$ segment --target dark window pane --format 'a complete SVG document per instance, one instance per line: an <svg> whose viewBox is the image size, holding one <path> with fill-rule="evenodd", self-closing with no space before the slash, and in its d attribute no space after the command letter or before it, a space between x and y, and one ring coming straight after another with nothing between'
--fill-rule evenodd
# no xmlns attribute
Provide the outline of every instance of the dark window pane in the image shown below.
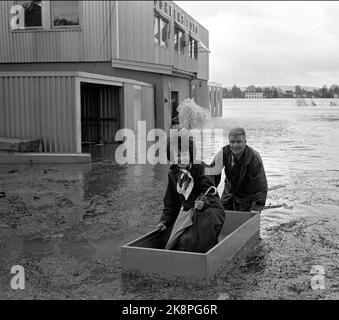
<svg viewBox="0 0 339 320"><path fill-rule="evenodd" d="M154 19L154 42L155 44L159 44L159 19L160 18L156 17Z"/></svg>
<svg viewBox="0 0 339 320"><path fill-rule="evenodd" d="M194 41L194 58L197 59L198 59L198 43L195 39Z"/></svg>
<svg viewBox="0 0 339 320"><path fill-rule="evenodd" d="M178 30L179 29L175 28L174 35L174 48L177 53L179 48L178 43Z"/></svg>
<svg viewBox="0 0 339 320"><path fill-rule="evenodd" d="M17 1L16 4L21 5L23 6L25 14L25 27L41 27L42 25L42 2L40 1Z"/></svg>
<svg viewBox="0 0 339 320"><path fill-rule="evenodd" d="M79 1L51 1L53 18L52 16L53 22L53 26L66 26L79 25Z"/></svg>
<svg viewBox="0 0 339 320"><path fill-rule="evenodd" d="M168 22L167 22L162 19L160 19L160 32L161 34L160 45L163 46L167 47L168 43Z"/></svg>

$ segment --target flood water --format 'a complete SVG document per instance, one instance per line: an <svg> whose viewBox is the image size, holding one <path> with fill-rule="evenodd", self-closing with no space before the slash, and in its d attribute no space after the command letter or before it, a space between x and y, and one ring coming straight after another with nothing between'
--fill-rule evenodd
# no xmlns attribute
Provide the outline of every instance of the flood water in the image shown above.
<svg viewBox="0 0 339 320"><path fill-rule="evenodd" d="M257 150L261 155L265 167L269 188L268 198L266 205L273 204L281 204L286 208L295 210L274 210L268 211L262 215L262 222L265 226L283 219L291 214L298 213L298 206L316 206L321 204L339 206L339 106L330 106L331 99L315 99L317 106L296 106L294 99L223 99L223 118L218 120L215 125L229 129L235 126L241 126L246 129L248 144ZM321 215L321 211L317 213Z"/></svg>
<svg viewBox="0 0 339 320"><path fill-rule="evenodd" d="M162 207L162 201L167 185L168 166L132 165L119 166L114 160L114 146L100 146L92 148L94 163L85 165L0 166L1 191L6 191L7 198L0 199L0 217L12 204L14 212L18 208L24 212L32 212L31 217L16 217L18 224L17 230L0 229L2 239L7 239L2 246L2 258L7 257L12 264L23 258L38 255L51 257L57 255L86 259L102 259L115 257L119 261L120 246L152 230L159 220ZM215 119L209 124L209 128L224 129L224 136L216 135L206 148L205 159L208 163L227 140L227 133L232 127L241 126L246 130L248 144L259 152L263 160L269 186L267 205L280 207L263 211L261 215L261 236L264 241L268 230L275 226L303 217L337 215L339 206L339 106L330 106L330 99L314 100L318 106L296 106L294 99L264 99L258 100L236 99L223 99L223 117ZM77 215L67 207L67 201L80 208L82 213ZM69 228L59 227L60 214ZM58 220L54 220L53 215L58 215ZM9 203L4 201L11 196ZM218 190L222 191L222 183Z"/></svg>

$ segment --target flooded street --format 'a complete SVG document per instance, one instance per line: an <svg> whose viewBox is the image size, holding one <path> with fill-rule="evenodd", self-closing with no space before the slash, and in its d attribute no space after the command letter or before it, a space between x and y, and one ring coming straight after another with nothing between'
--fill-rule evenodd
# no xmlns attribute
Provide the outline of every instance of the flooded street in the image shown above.
<svg viewBox="0 0 339 320"><path fill-rule="evenodd" d="M330 100L323 99L315 100L317 106L297 107L292 99L237 100L225 99L223 117L215 119L209 126L225 129L226 134L234 125L246 128L248 144L261 153L268 179L269 191L266 204L280 208L264 210L261 215L261 240L254 252L228 275L222 272L209 287L202 288L186 284L175 284L164 281L121 276L120 255L120 246L151 230L159 220L163 198L167 184L167 166L121 165L114 163L114 148L106 146L92 150L94 163L87 165L72 165L64 166L46 165L34 166L0 165L0 299L218 299L339 299L339 293L339 127L339 106L329 106ZM27 276L26 289L15 291L10 288L10 270L13 265L23 265ZM313 290L311 284L311 268L316 265L322 266L325 273L325 289ZM217 135L206 152L205 160L210 161L223 144L223 137Z"/></svg>

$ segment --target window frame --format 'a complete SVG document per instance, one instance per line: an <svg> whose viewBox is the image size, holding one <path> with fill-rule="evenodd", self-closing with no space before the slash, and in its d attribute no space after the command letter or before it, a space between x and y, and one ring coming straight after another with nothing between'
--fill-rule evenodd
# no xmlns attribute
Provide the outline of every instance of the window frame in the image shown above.
<svg viewBox="0 0 339 320"><path fill-rule="evenodd" d="M190 34L189 37L189 49L188 51L189 57L195 60L198 60L198 45L199 41ZM194 46L193 44L194 42Z"/></svg>
<svg viewBox="0 0 339 320"><path fill-rule="evenodd" d="M81 1L78 0L78 6L79 20L79 24L77 25L66 25L54 26L54 19L53 21L54 13L53 15L54 8L52 2L53 1L49 1L50 5L50 21L51 29L75 29L80 28L81 24L81 5Z"/></svg>
<svg viewBox="0 0 339 320"><path fill-rule="evenodd" d="M162 16L159 12L155 11L154 14L153 36L153 44L166 49L169 49L170 41L170 21L166 18ZM160 21L161 21L167 24L166 37L165 45L162 44L162 31L160 28L161 24ZM158 42L155 42L154 26L157 19L158 21L157 25L158 29L158 33L159 35Z"/></svg>
<svg viewBox="0 0 339 320"><path fill-rule="evenodd" d="M41 0L41 14L42 26L35 26L25 27L22 29L16 29L11 31L14 32L49 32L65 30L76 31L80 31L82 24L82 1L78 0L79 16L79 25L59 26L53 26L52 16L53 18L51 0ZM18 0L12 0L12 6L18 5Z"/></svg>
<svg viewBox="0 0 339 320"><path fill-rule="evenodd" d="M174 34L177 34L178 47L178 51L177 49L176 51L174 46L174 52L180 55L185 55L185 46L182 46L182 41L180 41L179 32L183 33L182 34L182 38L184 42L185 40L185 34L186 34L184 29L180 27L176 22L174 25ZM174 44L175 46L175 43Z"/></svg>

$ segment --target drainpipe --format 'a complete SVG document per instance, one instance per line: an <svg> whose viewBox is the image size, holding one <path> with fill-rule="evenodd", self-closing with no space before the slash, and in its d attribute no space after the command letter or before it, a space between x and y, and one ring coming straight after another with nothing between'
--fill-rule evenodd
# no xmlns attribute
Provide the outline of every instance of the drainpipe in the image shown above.
<svg viewBox="0 0 339 320"><path fill-rule="evenodd" d="M118 0L116 0L115 3L116 10L115 11L116 30L116 58L119 59L120 59L120 55L119 40L119 15Z"/></svg>

